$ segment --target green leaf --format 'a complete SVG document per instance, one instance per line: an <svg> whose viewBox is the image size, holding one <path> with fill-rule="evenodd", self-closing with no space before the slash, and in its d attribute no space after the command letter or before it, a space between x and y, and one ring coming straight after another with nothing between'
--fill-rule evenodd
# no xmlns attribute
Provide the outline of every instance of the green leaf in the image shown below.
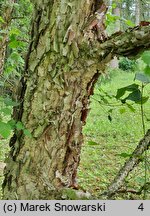
<svg viewBox="0 0 150 216"><path fill-rule="evenodd" d="M5 74L12 74L12 72L14 69L14 67L12 66L7 66L6 64L5 72L4 70Z"/></svg>
<svg viewBox="0 0 150 216"><path fill-rule="evenodd" d="M130 20L126 20L125 22L128 26L133 27L136 25Z"/></svg>
<svg viewBox="0 0 150 216"><path fill-rule="evenodd" d="M10 136L12 129L10 125L11 124L5 123L1 121L0 124L0 133L2 137L6 139Z"/></svg>
<svg viewBox="0 0 150 216"><path fill-rule="evenodd" d="M25 129L23 131L25 135L31 138L32 138L32 135L29 130Z"/></svg>
<svg viewBox="0 0 150 216"><path fill-rule="evenodd" d="M125 99L126 100L130 100L136 102L142 101L141 100L141 93L139 89L135 91L134 91L128 95Z"/></svg>
<svg viewBox="0 0 150 216"><path fill-rule="evenodd" d="M143 104L147 102L149 98L149 96L145 97L141 97L143 98L141 100L136 102L138 104Z"/></svg>
<svg viewBox="0 0 150 216"><path fill-rule="evenodd" d="M2 112L6 115L11 115L12 111L12 109L8 108L4 108L0 110L0 112Z"/></svg>
<svg viewBox="0 0 150 216"><path fill-rule="evenodd" d="M118 99L124 95L126 91L126 88L121 88L117 90L116 99Z"/></svg>
<svg viewBox="0 0 150 216"><path fill-rule="evenodd" d="M23 65L24 61L22 57L20 57L20 54L16 52L13 52L10 56L11 60L14 60L12 61L14 64L14 61L17 65L17 61L19 63L22 63Z"/></svg>
<svg viewBox="0 0 150 216"><path fill-rule="evenodd" d="M13 49L18 47L19 46L19 42L16 40L14 40L9 43L9 47Z"/></svg>
<svg viewBox="0 0 150 216"><path fill-rule="evenodd" d="M16 124L16 128L19 130L23 130L24 128L23 124L21 123L23 122L18 121Z"/></svg>
<svg viewBox="0 0 150 216"><path fill-rule="evenodd" d="M115 97L117 98L115 99L120 99L126 92L127 91L132 91L130 92L137 90L139 86L140 85L135 84L131 84L131 85L121 88L117 90L117 93Z"/></svg>
<svg viewBox="0 0 150 216"><path fill-rule="evenodd" d="M127 107L131 110L129 111L135 112L136 111L134 107L130 104L126 103Z"/></svg>
<svg viewBox="0 0 150 216"><path fill-rule="evenodd" d="M92 146L99 145L99 144L93 141L88 141L88 145Z"/></svg>
<svg viewBox="0 0 150 216"><path fill-rule="evenodd" d="M112 6L113 10L114 9L117 7L116 3L113 3Z"/></svg>
<svg viewBox="0 0 150 216"><path fill-rule="evenodd" d="M150 51L145 51L142 55L141 57L144 62L148 65L150 65Z"/></svg>
<svg viewBox="0 0 150 216"><path fill-rule="evenodd" d="M3 37L3 36L0 35L0 41L2 41Z"/></svg>
<svg viewBox="0 0 150 216"><path fill-rule="evenodd" d="M11 58L16 61L18 61L19 57L20 57L19 54L20 53L14 52L11 54Z"/></svg>
<svg viewBox="0 0 150 216"><path fill-rule="evenodd" d="M150 78L145 74L140 73L136 73L135 75L135 79L140 81L144 83L150 83Z"/></svg>
<svg viewBox="0 0 150 216"><path fill-rule="evenodd" d="M20 30L16 28L12 28L9 33L11 35L20 35L21 33L21 31Z"/></svg>
<svg viewBox="0 0 150 216"><path fill-rule="evenodd" d="M117 16L107 13L106 17L108 24L116 22L116 20L121 19L119 18L121 17Z"/></svg>
<svg viewBox="0 0 150 216"><path fill-rule="evenodd" d="M148 65L147 65L144 70L144 73L149 76L150 76L150 66ZM149 78L149 80L150 80L150 79Z"/></svg>
<svg viewBox="0 0 150 216"><path fill-rule="evenodd" d="M8 121L8 123L11 127L12 128L14 129L16 125L16 121L14 119L10 119L12 120Z"/></svg>
<svg viewBox="0 0 150 216"><path fill-rule="evenodd" d="M129 154L125 152L117 155L124 158L130 157L132 155L130 154Z"/></svg>
<svg viewBox="0 0 150 216"><path fill-rule="evenodd" d="M4 98L4 102L6 106L18 106L20 104L14 101L11 100L13 99L8 98Z"/></svg>

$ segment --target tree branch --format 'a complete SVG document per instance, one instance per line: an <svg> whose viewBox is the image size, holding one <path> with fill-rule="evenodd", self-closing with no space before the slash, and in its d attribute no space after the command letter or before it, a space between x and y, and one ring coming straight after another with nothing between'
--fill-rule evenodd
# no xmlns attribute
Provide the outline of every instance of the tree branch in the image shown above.
<svg viewBox="0 0 150 216"><path fill-rule="evenodd" d="M119 193L117 194L121 193L130 193L139 195L142 194L142 193L145 189L148 190L150 189L150 182L146 182L138 191L136 191L132 189L126 190L127 189L120 190L115 193Z"/></svg>
<svg viewBox="0 0 150 216"><path fill-rule="evenodd" d="M129 29L125 32L118 32L114 34L109 38L104 43L100 44L100 49L105 50L109 51L112 55L113 56L117 56L136 57L143 51L147 49L150 49L150 25L146 26L137 26L131 29L131 28Z"/></svg>
<svg viewBox="0 0 150 216"><path fill-rule="evenodd" d="M108 198L115 194L122 185L124 181L124 179L128 176L129 172L133 170L134 167L138 165L141 161L141 156L144 152L145 151L150 147L150 130L148 130L146 134L142 140L141 140L136 148L129 159L120 170L118 174L115 178L111 184L108 188L107 192L105 192L101 195L107 196Z"/></svg>

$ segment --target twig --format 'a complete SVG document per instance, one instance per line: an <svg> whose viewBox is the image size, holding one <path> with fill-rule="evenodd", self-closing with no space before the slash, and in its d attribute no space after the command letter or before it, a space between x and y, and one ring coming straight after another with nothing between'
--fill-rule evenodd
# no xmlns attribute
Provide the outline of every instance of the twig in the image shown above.
<svg viewBox="0 0 150 216"><path fill-rule="evenodd" d="M141 156L150 146L150 131L149 129L142 140L141 140L136 148L129 159L120 170L115 178L111 184L108 188L108 190L102 194L100 195L107 196L105 197L109 198L118 191L121 186L122 186L125 179L128 176L129 172L133 170L135 166L137 166L141 161Z"/></svg>
<svg viewBox="0 0 150 216"><path fill-rule="evenodd" d="M127 189L119 190L115 193L130 193L139 195L142 194L143 189L144 190L149 190L150 188L150 182L148 182L144 184L139 190L140 191L136 191L132 189L126 190Z"/></svg>

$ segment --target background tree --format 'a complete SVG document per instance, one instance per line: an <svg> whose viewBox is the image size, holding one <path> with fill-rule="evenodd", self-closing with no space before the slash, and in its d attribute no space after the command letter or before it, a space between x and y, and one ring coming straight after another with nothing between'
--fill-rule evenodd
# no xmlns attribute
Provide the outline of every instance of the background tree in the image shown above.
<svg viewBox="0 0 150 216"><path fill-rule="evenodd" d="M31 35L31 41L26 61L25 73L21 81L22 88L18 97L20 104L14 111L14 119L23 123L10 140L11 151L7 160L7 166L5 172L5 179L3 184L4 194L4 199L62 199L63 189L71 187L76 188L76 174L80 159L81 146L83 142L82 128L86 121L88 110L90 96L93 92L94 85L100 75L105 69L106 63L111 60L114 55L134 56L142 50L150 47L150 27L145 27L133 30L117 36L115 35L106 40L104 29L104 18L107 8L103 1L90 1L85 0L79 1L38 1L33 0L34 9L33 18L33 23ZM28 136L24 136L23 127L29 130Z"/></svg>
<svg viewBox="0 0 150 216"><path fill-rule="evenodd" d="M113 33L121 30L121 4L122 6L121 1L119 1L113 0L112 3L112 8L113 6L112 11L112 16L113 14L116 18L117 16L115 23L114 21L114 26L113 31L114 31ZM110 65L110 67L115 68L119 67L118 66L118 60L115 56L113 60L111 60Z"/></svg>
<svg viewBox="0 0 150 216"><path fill-rule="evenodd" d="M135 20L135 24L138 25L139 25L139 24L142 19L142 5L140 0L136 0L135 3L135 15L136 13Z"/></svg>
<svg viewBox="0 0 150 216"><path fill-rule="evenodd" d="M2 30L3 31L0 38L0 60L1 58L0 65L0 74L4 73L3 72L3 69L5 60L6 48L7 48L8 40L9 29L12 18L12 14L15 1L16 0L7 0L9 1L5 1L1 3L0 8L0 27ZM3 19L2 17L3 14Z"/></svg>

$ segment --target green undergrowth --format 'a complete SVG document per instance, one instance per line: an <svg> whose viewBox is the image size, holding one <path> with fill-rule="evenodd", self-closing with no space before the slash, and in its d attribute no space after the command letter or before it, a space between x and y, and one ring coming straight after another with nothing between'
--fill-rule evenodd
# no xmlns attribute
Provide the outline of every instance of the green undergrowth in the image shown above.
<svg viewBox="0 0 150 216"><path fill-rule="evenodd" d="M0 142L0 198L1 200L2 192L1 187L3 180L3 168L4 164L5 156L7 153L9 148L8 147L8 143L9 141L5 139L2 139L1 137Z"/></svg>
<svg viewBox="0 0 150 216"><path fill-rule="evenodd" d="M10 135L9 138L6 139L4 138L0 135L0 200L2 196L2 191L1 187L3 180L3 171L5 160L6 155L8 154L9 148L9 141ZM4 115L1 111L0 113L0 120L1 120L6 123L11 119L10 115ZM0 110L4 108L4 105L2 101L0 99ZM4 127L3 130L5 130Z"/></svg>
<svg viewBox="0 0 150 216"><path fill-rule="evenodd" d="M130 155L136 147L139 141L143 136L143 131L142 127L141 118L140 105L133 105L135 112L131 111L125 104L114 106L103 105L95 100L99 100L99 88L103 89L106 92L110 95L116 95L117 89L121 88L128 85L132 84L135 74L131 73L123 72L118 70L111 74L111 79L108 79L96 85L94 94L91 99L90 112L88 117L86 126L84 128L84 139L85 141L82 148L81 159L78 175L79 183L83 188L87 190L99 199L101 193L106 190L108 186L114 178L119 170L123 165L126 160L128 159L128 155ZM123 189L130 189L138 191L144 183L144 163L142 163L132 171L128 178L127 178ZM142 199L143 195L139 196L129 193L119 194L115 199ZM144 104L144 108L146 116L150 118L150 100ZM150 85L145 86L144 94L150 96ZM150 121L146 121L146 131L150 126ZM148 170L147 175L147 180L150 179L150 173ZM150 191L147 191L147 199L150 198ZM113 98L111 101L112 105L117 103ZM150 150L147 155L150 156Z"/></svg>

